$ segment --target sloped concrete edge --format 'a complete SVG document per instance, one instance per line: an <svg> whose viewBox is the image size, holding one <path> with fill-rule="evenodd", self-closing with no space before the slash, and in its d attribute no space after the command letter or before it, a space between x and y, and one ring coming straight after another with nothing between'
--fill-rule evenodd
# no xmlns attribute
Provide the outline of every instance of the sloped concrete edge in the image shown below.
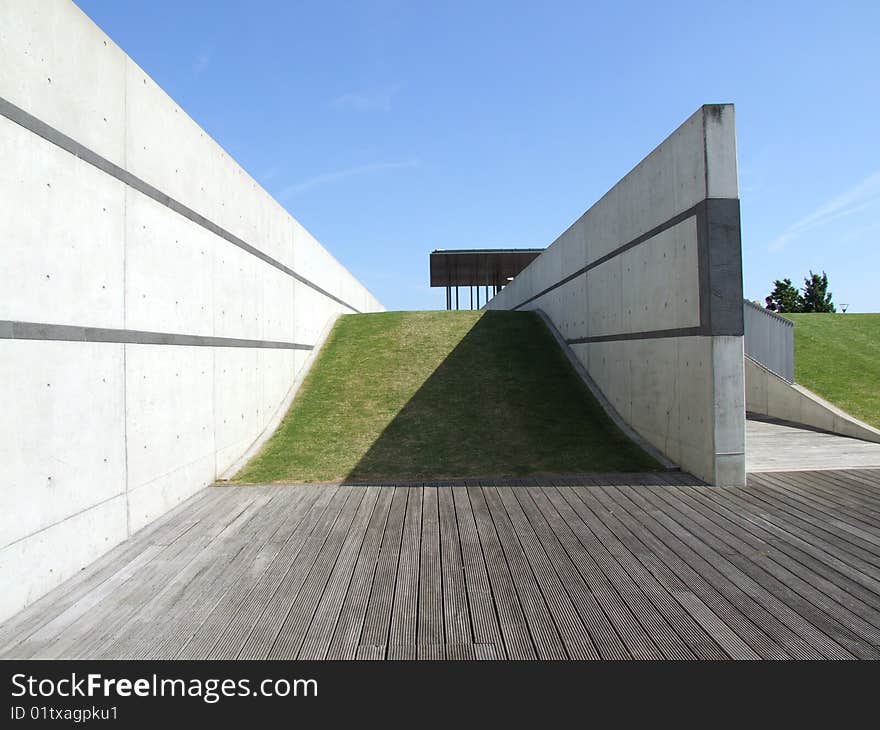
<svg viewBox="0 0 880 730"><path fill-rule="evenodd" d="M611 420L625 436L653 458L665 469L671 471L676 471L681 468L669 459L661 452L643 438L627 424L603 393L571 349L548 315L542 309L533 309L546 326L577 374L587 387Z"/></svg>
<svg viewBox="0 0 880 730"><path fill-rule="evenodd" d="M286 414L310 370L320 353L336 322L341 315L337 313L329 318L324 328L319 335L308 358L294 379L289 390L263 430L240 458L230 465L217 479L215 483L228 481L256 455L275 432Z"/></svg>
<svg viewBox="0 0 880 730"><path fill-rule="evenodd" d="M832 433L875 443L880 443L880 431L854 417L806 388L795 383L790 383L752 358L745 356L746 404L747 412L796 424L800 424Z"/></svg>

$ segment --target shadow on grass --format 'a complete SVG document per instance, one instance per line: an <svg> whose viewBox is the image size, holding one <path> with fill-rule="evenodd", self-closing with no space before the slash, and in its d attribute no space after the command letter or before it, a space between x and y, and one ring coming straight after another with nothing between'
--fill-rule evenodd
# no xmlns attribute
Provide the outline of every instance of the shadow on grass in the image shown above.
<svg viewBox="0 0 880 730"><path fill-rule="evenodd" d="M540 318L531 312L485 312L392 420L346 476L346 483L472 477L495 477L655 470L659 466L615 427L573 369Z"/></svg>

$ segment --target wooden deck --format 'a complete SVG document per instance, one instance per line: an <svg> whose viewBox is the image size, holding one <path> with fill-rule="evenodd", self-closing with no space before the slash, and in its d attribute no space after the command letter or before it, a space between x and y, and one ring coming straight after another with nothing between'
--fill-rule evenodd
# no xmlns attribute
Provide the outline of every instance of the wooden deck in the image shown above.
<svg viewBox="0 0 880 730"><path fill-rule="evenodd" d="M0 655L7 658L97 658L572 659L880 658L880 470L751 474L747 488L709 488L679 474L595 477L544 484L401 487L277 486L208 488L0 627Z"/></svg>
<svg viewBox="0 0 880 730"><path fill-rule="evenodd" d="M749 472L844 469L857 467L875 469L880 468L880 444L842 436L785 422L750 415L746 423L746 467Z"/></svg>

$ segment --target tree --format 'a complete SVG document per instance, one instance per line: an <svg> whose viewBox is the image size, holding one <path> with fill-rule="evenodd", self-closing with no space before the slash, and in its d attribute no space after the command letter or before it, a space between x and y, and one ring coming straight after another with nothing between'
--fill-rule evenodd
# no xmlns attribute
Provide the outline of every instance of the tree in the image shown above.
<svg viewBox="0 0 880 730"><path fill-rule="evenodd" d="M774 281L774 288L770 295L765 299L767 309L772 311L790 313L798 312L802 311L803 303L803 298L793 286L789 278Z"/></svg>
<svg viewBox="0 0 880 730"><path fill-rule="evenodd" d="M809 276L804 278L804 287L802 299L802 312L829 313L835 313L836 309L832 301L832 294L827 292L828 284L827 274L823 271L821 276L814 273L810 269Z"/></svg>

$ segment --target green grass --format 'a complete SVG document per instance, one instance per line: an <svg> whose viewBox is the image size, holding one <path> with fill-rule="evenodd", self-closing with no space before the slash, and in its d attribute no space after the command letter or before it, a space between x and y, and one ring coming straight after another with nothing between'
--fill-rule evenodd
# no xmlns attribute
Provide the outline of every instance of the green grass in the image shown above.
<svg viewBox="0 0 880 730"><path fill-rule="evenodd" d="M436 479L471 476L510 476L655 469L658 465L615 428L570 366L541 320L530 312L398 312L341 316L282 423L261 452L235 478L242 482Z"/></svg>
<svg viewBox="0 0 880 730"><path fill-rule="evenodd" d="M880 427L880 314L786 314L795 324L795 380L852 415L876 427Z"/></svg>

